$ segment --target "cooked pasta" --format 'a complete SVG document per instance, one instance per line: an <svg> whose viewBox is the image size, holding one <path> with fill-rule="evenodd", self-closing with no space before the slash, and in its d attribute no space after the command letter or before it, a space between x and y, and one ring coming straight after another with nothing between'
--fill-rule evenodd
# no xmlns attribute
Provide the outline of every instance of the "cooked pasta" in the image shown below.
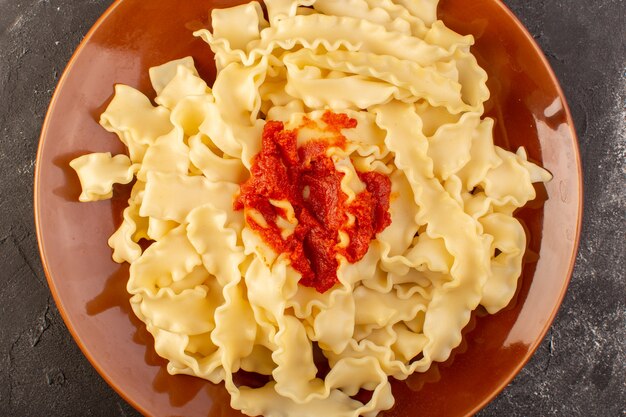
<svg viewBox="0 0 626 417"><path fill-rule="evenodd" d="M196 32L214 51L218 74L211 88L199 76L190 56L149 70L157 106L139 91L121 84L99 123L128 146L128 156L95 153L72 160L82 186L81 202L111 198L113 184L135 181L121 225L109 240L115 262L130 262L128 286L133 310L154 337L156 352L167 360L170 374L188 374L226 385L232 407L254 417L373 416L395 404L388 377L404 380L414 372L425 372L434 361L444 361L461 341L461 331L480 304L491 314L503 309L514 296L526 246L525 231L512 213L536 197L533 183L550 181L551 174L529 161L523 148L514 153L493 145L493 120L481 117L489 94L486 74L469 50L474 38L450 31L436 16L437 0L265 0L266 14L258 2L212 11L212 29ZM340 213L331 237L332 279L322 288L308 284L322 272L316 265L296 262L297 236L304 228L302 199L316 199L316 189L307 185L303 195L289 199L285 189L259 199L256 179L273 128L285 153L287 135L300 150L311 144L327 144L317 156L330 170L342 207L358 207L365 195L387 221L370 230L357 256L353 251L363 219L355 212ZM241 370L266 376L269 382L261 387L240 386L233 377ZM247 192L273 213L272 217L244 199ZM320 357L331 367L325 376L318 370ZM368 401L358 400L361 389L372 392ZM144 251L138 242L144 238L152 243ZM388 185L386 206L380 187ZM270 228L276 232L272 243L267 238ZM346 124L333 127L331 118Z"/></svg>

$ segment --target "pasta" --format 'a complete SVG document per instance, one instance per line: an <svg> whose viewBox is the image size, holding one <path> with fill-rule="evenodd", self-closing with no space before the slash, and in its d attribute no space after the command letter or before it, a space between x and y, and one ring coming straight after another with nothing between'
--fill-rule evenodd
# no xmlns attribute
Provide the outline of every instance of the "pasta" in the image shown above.
<svg viewBox="0 0 626 417"><path fill-rule="evenodd" d="M514 296L526 245L525 231L512 213L536 197L533 183L550 181L550 173L529 161L522 147L514 153L493 145L493 120L483 117L487 75L470 52L474 37L453 33L436 16L437 0L265 0L265 11L258 2L212 11L212 29L196 32L214 51L218 74L211 88L199 75L190 56L150 69L156 106L138 90L120 84L99 123L128 146L128 156L94 152L71 161L83 187L80 202L111 198L113 184L135 181L121 225L109 240L115 262L131 264L127 287L134 313L144 322L171 374L188 374L226 385L233 407L249 415L301 417L321 416L372 417L395 405L388 377L404 380L414 372L425 372L434 361L445 361L461 342L461 331L480 304L491 314L503 309ZM234 377L239 370L263 375L268 382L260 387L241 386ZM338 213L318 199L332 191ZM311 236L321 233L331 246L322 249ZM300 189L289 183L296 177L305 182ZM371 392L368 401L357 395L363 390ZM144 251L138 242L143 239L152 242ZM324 284L315 284L322 274L328 275ZM320 359L331 369L321 373ZM269 181L282 185L267 189Z"/></svg>

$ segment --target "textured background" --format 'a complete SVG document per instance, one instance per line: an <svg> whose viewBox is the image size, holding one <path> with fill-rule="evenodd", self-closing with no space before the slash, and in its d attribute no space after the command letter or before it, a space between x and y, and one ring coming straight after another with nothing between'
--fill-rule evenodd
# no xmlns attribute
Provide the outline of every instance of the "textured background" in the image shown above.
<svg viewBox="0 0 626 417"><path fill-rule="evenodd" d="M563 305L548 335L530 362L503 393L478 416L563 416L616 417L626 415L626 235L626 3L621 0L505 0L530 30L544 50L562 84L572 109L579 137L584 167L585 195L584 228L574 276ZM32 212L33 175L38 137L47 106L59 77L72 53L88 30L112 0L0 0L0 416L138 416L136 412L111 390L84 358L70 336L51 297L38 255Z"/></svg>

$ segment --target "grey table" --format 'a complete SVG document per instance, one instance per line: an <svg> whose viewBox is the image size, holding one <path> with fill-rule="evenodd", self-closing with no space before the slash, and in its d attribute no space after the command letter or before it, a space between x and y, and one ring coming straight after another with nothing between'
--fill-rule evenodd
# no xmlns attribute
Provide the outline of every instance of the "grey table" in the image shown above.
<svg viewBox="0 0 626 417"><path fill-rule="evenodd" d="M584 167L585 197L584 229L574 275L562 308L546 338L530 362L503 393L480 413L481 417L504 416L563 416L614 417L626 415L626 281L625 277L626 231L626 3L622 0L505 0L527 26L543 48L559 78L571 105L579 136ZM32 184L38 138L44 115L55 86L71 54L87 31L112 0L0 0L0 405L0 416L138 416L136 412L110 389L81 354L66 328L51 297L39 259L33 221Z"/></svg>

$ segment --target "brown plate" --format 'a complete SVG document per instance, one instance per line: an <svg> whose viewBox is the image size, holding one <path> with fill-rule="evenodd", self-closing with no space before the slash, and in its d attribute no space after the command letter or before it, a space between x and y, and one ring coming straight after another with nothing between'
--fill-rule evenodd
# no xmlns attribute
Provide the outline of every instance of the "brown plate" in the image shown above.
<svg viewBox="0 0 626 417"><path fill-rule="evenodd" d="M165 0L117 0L89 32L71 60L56 90L42 131L35 178L35 218L41 254L49 284L60 312L75 340L96 369L120 395L147 416L235 416L240 414L229 409L229 397L223 388L193 377L167 375L164 361L155 355L152 338L131 312L125 287L129 268L113 263L107 240L120 222L128 190L121 188L113 200L86 204L78 203L80 184L67 163L80 154L97 151L124 152L120 142L96 123L112 95L114 83L124 83L149 93L148 67L192 54L202 75L209 81L214 80L213 56L208 46L193 37L190 31L208 23L209 8L233 6L237 0L189 1ZM554 174L554 180L548 184L542 199L519 212L530 232L530 245L519 290L510 307L494 316L474 317L466 329L463 343L446 363L435 365L425 374L414 375L405 382L393 382L397 405L384 416L468 416L478 411L510 382L535 351L555 316L569 282L578 245L582 207L581 165L574 128L566 101L554 75L538 46L514 15L498 0L441 0L441 18L454 30L476 36L475 54L489 75L492 98L487 105L488 115L497 118L496 141L510 150L524 144L531 156Z"/></svg>

